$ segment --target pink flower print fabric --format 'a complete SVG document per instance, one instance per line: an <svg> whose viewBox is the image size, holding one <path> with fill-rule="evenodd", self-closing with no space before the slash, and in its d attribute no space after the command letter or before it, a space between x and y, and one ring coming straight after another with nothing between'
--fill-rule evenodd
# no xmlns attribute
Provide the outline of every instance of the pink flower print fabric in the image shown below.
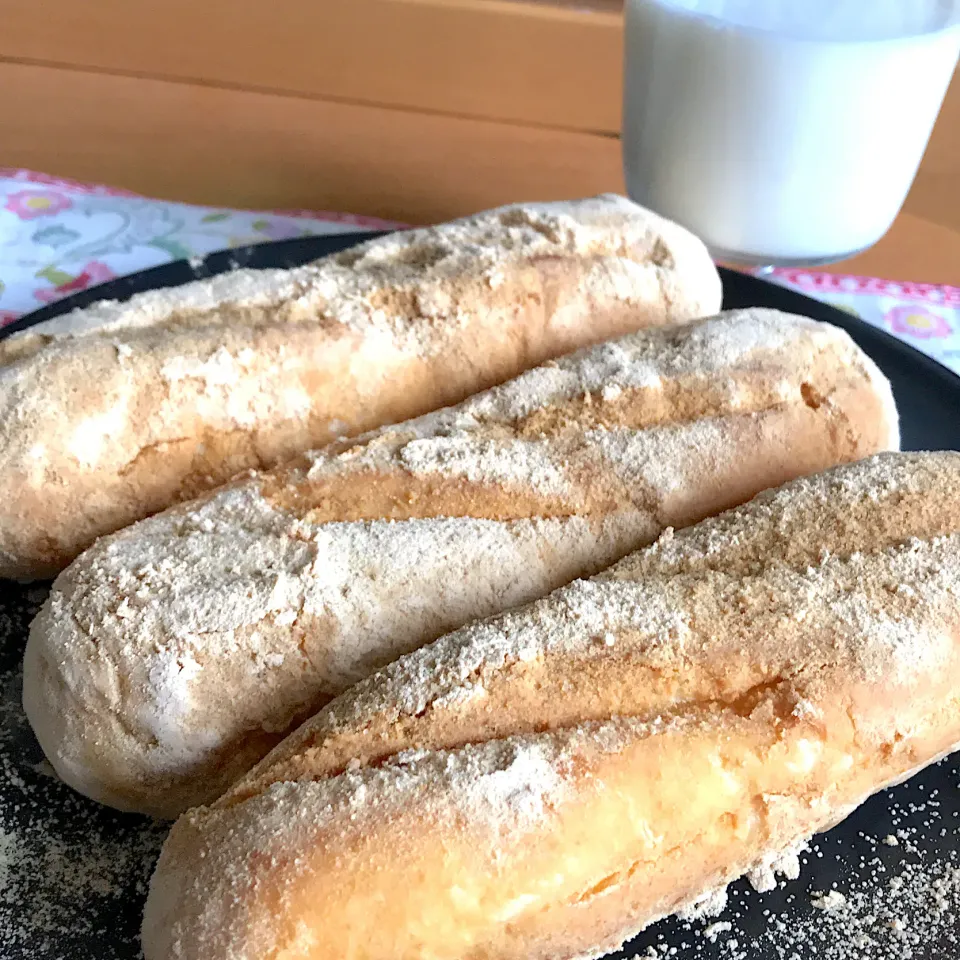
<svg viewBox="0 0 960 960"><path fill-rule="evenodd" d="M178 259L200 257L217 250L280 239L398 227L403 225L383 220L332 213L293 211L273 213L222 209L157 201L113 188L71 181L29 171L0 169L0 323L117 276L121 276Z"/></svg>
<svg viewBox="0 0 960 960"><path fill-rule="evenodd" d="M31 220L41 217L54 216L64 210L69 209L72 205L72 199L64 193L51 190L37 189L15 191L7 195L4 207L23 220Z"/></svg>
<svg viewBox="0 0 960 960"><path fill-rule="evenodd" d="M90 261L74 276L51 267L38 272L37 276L48 280L56 285L50 288L40 288L34 291L34 296L43 303L52 303L71 293L79 291L114 278L116 275L108 265L100 261Z"/></svg>
<svg viewBox="0 0 960 960"><path fill-rule="evenodd" d="M773 281L844 310L893 335L944 364L955 372L960 374L960 288L908 282L894 282L866 277L835 275L810 271L777 268L769 277Z"/></svg>
<svg viewBox="0 0 960 960"><path fill-rule="evenodd" d="M884 323L891 332L908 340L912 338L924 340L935 338L950 338L954 332L954 327L946 316L923 305L900 304L889 310L884 318Z"/></svg>

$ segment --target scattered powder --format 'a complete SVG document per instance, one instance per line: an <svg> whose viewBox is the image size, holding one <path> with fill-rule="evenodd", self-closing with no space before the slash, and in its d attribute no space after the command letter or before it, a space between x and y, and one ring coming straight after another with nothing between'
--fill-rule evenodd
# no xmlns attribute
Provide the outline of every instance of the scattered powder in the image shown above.
<svg viewBox="0 0 960 960"><path fill-rule="evenodd" d="M0 828L0 903L5 896L5 892L12 887L12 869L17 860L18 851L17 844L17 838L14 834L4 832Z"/></svg>
<svg viewBox="0 0 960 960"><path fill-rule="evenodd" d="M759 943L776 960L798 960L809 956L809 945L815 943L819 960L911 960L937 956L956 956L960 941L957 936L957 924L960 919L960 865L954 848L943 859L928 863L905 863L895 875L881 883L867 883L844 894L832 891L812 904L820 907L817 917L801 919L782 915L771 921Z"/></svg>
<svg viewBox="0 0 960 960"><path fill-rule="evenodd" d="M761 893L774 889L777 885L777 875L781 874L791 881L798 878L800 874L799 854L806 849L806 842L791 850L780 852L763 860L752 869L748 875L748 879L754 889Z"/></svg>
<svg viewBox="0 0 960 960"><path fill-rule="evenodd" d="M679 912L678 916L682 919L690 921L719 915L725 910L728 902L728 893L726 887L721 887L705 894L694 903Z"/></svg>
<svg viewBox="0 0 960 960"><path fill-rule="evenodd" d="M44 594L35 587L24 589L5 582L0 585L0 957L4 960L136 960L140 955L138 940L140 914L149 876L167 827L147 819L114 813L73 793L56 778L33 738L20 705L21 677L19 666L27 625Z"/></svg>
<svg viewBox="0 0 960 960"><path fill-rule="evenodd" d="M811 904L814 908L828 912L833 910L837 910L846 905L847 900L844 895L835 890L832 890L824 894L819 892L811 897Z"/></svg>
<svg viewBox="0 0 960 960"><path fill-rule="evenodd" d="M729 932L732 928L732 924L727 921L718 921L707 926L703 931L704 937L711 941L716 941L719 936L723 933Z"/></svg>

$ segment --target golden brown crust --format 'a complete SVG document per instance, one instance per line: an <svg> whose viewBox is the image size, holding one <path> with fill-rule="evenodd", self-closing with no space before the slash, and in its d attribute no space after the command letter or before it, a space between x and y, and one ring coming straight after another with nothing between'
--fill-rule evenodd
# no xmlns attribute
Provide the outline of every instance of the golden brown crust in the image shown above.
<svg viewBox="0 0 960 960"><path fill-rule="evenodd" d="M770 311L743 311L674 328L631 335L534 370L461 405L302 457L289 466L251 476L101 541L61 575L33 627L25 659L25 704L38 738L63 780L104 803L168 817L215 798L299 723L349 686L402 654L470 621L534 599L576 577L589 575L655 538L666 526L686 524L746 500L764 487L896 445L896 416L888 384L846 335L832 327Z"/></svg>
<svg viewBox="0 0 960 960"><path fill-rule="evenodd" d="M544 361L596 341L652 325L680 322L715 312L720 306L720 281L703 245L690 234L621 198L609 196L575 202L508 207L433 228L392 235L291 271L240 271L177 288L139 295L126 304L102 303L0 341L0 481L8 494L0 520L0 576L33 577L54 574L97 537L212 487L247 468L271 466L303 450L453 403Z"/></svg>
<svg viewBox="0 0 960 960"><path fill-rule="evenodd" d="M174 826L152 881L142 936L147 960L343 960L419 956L513 960L599 956L648 923L687 904L840 819L870 794L937 758L960 741L960 454L887 454L788 484L718 518L666 536L590 581L579 581L528 607L464 628L398 661L345 694L297 731L213 807L194 809Z"/></svg>

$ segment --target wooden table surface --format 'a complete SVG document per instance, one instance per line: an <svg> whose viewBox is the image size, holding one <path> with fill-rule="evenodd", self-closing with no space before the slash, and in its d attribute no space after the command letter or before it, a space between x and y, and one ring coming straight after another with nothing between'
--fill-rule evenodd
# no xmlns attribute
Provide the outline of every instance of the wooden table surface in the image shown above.
<svg viewBox="0 0 960 960"><path fill-rule="evenodd" d="M960 231L946 225L934 222L909 211L904 211L886 236L873 248L855 258L823 268L829 272L878 277L888 279L953 285L960 287Z"/></svg>

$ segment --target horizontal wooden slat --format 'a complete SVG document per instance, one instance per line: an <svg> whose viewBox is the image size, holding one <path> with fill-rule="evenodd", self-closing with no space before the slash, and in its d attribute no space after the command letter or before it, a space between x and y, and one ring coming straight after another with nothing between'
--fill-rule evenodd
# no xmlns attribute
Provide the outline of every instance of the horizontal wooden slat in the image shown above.
<svg viewBox="0 0 960 960"><path fill-rule="evenodd" d="M614 132L620 128L621 16L616 10L597 10L511 0L192 0L4 0L0 5L0 57L155 77L200 80L215 84L297 93L326 98L589 131Z"/></svg>
<svg viewBox="0 0 960 960"><path fill-rule="evenodd" d="M828 272L876 277L894 281L906 281L960 286L960 230L951 228L905 210L900 215L887 235L874 247L857 257L825 268Z"/></svg>
<svg viewBox="0 0 960 960"><path fill-rule="evenodd" d="M0 101L4 104L0 150L0 165L30 167L52 173L121 186L160 197L241 207L334 209L417 222L436 221L509 201L561 198L622 189L619 143L616 138L194 85L6 63L0 65Z"/></svg>

